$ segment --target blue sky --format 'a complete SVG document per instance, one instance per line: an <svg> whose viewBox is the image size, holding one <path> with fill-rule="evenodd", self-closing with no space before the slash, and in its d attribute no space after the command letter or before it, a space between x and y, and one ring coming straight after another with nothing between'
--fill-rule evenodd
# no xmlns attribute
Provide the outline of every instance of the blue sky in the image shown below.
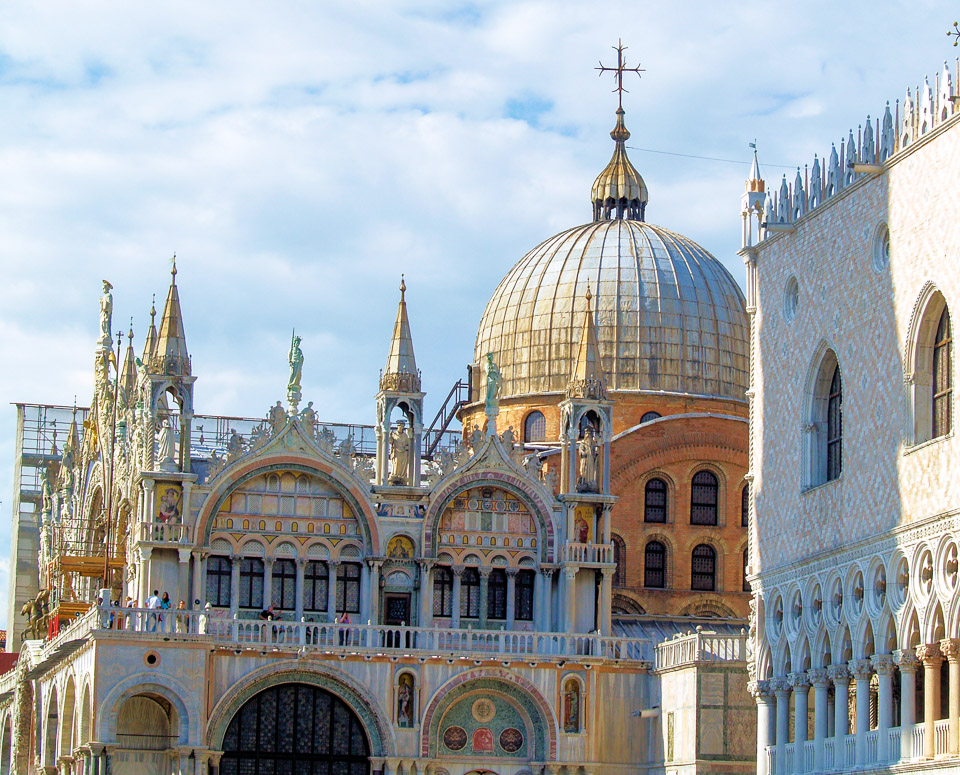
<svg viewBox="0 0 960 775"><path fill-rule="evenodd" d="M498 280L527 250L562 229L590 220L590 184L609 159L616 97L592 68L617 58L610 47L623 38L628 64L644 66L643 78L628 80L624 106L634 148L742 161L736 164L633 150L630 155L651 189L647 220L688 235L716 255L739 279L739 199L754 137L769 180L775 183L846 135L956 55L945 34L958 12L952 4L925 2L608 2L601 6L577 2L303 2L224 2L143 4L6 2L0 15L0 249L5 282L0 285L0 558L9 557L15 402L89 402L101 278L114 283L114 327L126 329L130 316L140 345L153 292L163 300L174 250L200 412L260 416L285 390L288 334L293 326L303 335L305 395L328 421L368 422L396 308L400 272L406 275L411 322L431 415L471 359L477 323Z"/></svg>

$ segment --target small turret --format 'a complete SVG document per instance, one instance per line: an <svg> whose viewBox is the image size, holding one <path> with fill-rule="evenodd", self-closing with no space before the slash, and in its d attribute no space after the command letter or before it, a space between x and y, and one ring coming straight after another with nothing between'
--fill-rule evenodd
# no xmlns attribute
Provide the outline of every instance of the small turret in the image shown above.
<svg viewBox="0 0 960 775"><path fill-rule="evenodd" d="M762 232L763 214L766 197L765 181L762 179L759 168L758 156L755 143L751 143L753 150L753 158L750 171L745 182L745 191L741 198L743 226L742 247L750 246L763 238ZM757 230L754 234L753 225L756 220Z"/></svg>
<svg viewBox="0 0 960 775"><path fill-rule="evenodd" d="M401 296L387 360L380 382L381 389L386 390L419 392L421 385L420 375L417 367L405 300L406 285L402 275L400 288Z"/></svg>
<svg viewBox="0 0 960 775"><path fill-rule="evenodd" d="M136 390L137 384L136 360L133 345L133 322L131 318L130 328L128 332L128 345L122 367L120 381L120 385L128 405L132 405L132 400Z"/></svg>
<svg viewBox="0 0 960 775"><path fill-rule="evenodd" d="M380 389L377 395L377 458L375 484L383 485L419 487L423 426L423 400L425 395L421 390L421 377L416 363L405 298L406 284L401 275L401 295L385 368L380 377ZM395 429L392 423L394 409L402 412Z"/></svg>
<svg viewBox="0 0 960 775"><path fill-rule="evenodd" d="M159 330L159 334L153 354L149 362L150 373L184 377L191 375L191 365L187 348L176 278L177 271L175 257L171 273L171 281Z"/></svg>

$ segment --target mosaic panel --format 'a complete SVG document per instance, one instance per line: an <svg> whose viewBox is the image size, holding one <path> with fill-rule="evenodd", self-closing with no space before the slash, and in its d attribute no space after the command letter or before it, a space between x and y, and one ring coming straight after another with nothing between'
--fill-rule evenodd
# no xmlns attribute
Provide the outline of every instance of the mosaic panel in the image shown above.
<svg viewBox="0 0 960 775"><path fill-rule="evenodd" d="M496 547L533 549L538 545L537 521L523 502L513 494L499 488L479 487L465 491L453 499L442 515L439 526L439 545L443 548L466 550L475 547L491 548Z"/></svg>

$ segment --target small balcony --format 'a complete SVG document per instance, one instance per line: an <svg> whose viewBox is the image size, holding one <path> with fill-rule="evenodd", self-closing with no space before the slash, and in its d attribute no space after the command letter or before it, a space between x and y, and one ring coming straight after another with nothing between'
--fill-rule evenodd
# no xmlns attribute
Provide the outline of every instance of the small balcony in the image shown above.
<svg viewBox="0 0 960 775"><path fill-rule="evenodd" d="M561 550L561 559L565 562L574 562L586 565L612 565L614 561L614 549L613 544L575 543L569 542L562 545Z"/></svg>
<svg viewBox="0 0 960 775"><path fill-rule="evenodd" d="M142 544L160 545L190 543L191 534L190 526L181 523L159 522L140 522L139 527L138 540Z"/></svg>

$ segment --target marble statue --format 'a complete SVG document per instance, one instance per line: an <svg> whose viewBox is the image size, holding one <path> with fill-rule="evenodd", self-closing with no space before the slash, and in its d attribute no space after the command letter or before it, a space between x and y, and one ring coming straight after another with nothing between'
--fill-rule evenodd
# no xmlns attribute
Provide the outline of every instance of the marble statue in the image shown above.
<svg viewBox="0 0 960 775"><path fill-rule="evenodd" d="M171 465L175 465L175 423L172 415L165 415L158 422L158 456L160 465L162 470L168 470Z"/></svg>
<svg viewBox="0 0 960 775"><path fill-rule="evenodd" d="M313 401L310 401L305 409L300 412L300 419L308 435L311 439L316 437L317 414L313 407Z"/></svg>
<svg viewBox="0 0 960 775"><path fill-rule="evenodd" d="M42 468L39 475L41 482L41 501L42 505L41 510L42 514L49 514L52 508L52 498L50 481L46 472Z"/></svg>
<svg viewBox="0 0 960 775"><path fill-rule="evenodd" d="M583 437L577 443L579 462L579 474L576 488L578 492L598 492L600 445L593 428L589 426L585 429Z"/></svg>
<svg viewBox="0 0 960 775"><path fill-rule="evenodd" d="M113 286L109 281L103 279L103 293L100 299L100 322L101 334L97 345L102 349L112 350L112 318L113 304L112 295L110 292Z"/></svg>
<svg viewBox="0 0 960 775"><path fill-rule="evenodd" d="M283 428L286 421L286 413L282 406L280 401L277 401L275 405L268 410L267 417L269 423L273 434L277 434Z"/></svg>
<svg viewBox="0 0 960 775"><path fill-rule="evenodd" d="M243 451L243 441L241 436L235 429L231 429L231 435L227 444L227 451L228 459L231 460L241 455Z"/></svg>
<svg viewBox="0 0 960 775"><path fill-rule="evenodd" d="M304 357L300 345L302 339L294 333L292 337L288 359L290 370L290 374L287 388L288 398L294 406L299 402L301 393L301 383L303 363Z"/></svg>
<svg viewBox="0 0 960 775"><path fill-rule="evenodd" d="M411 439L404 421L400 420L390 437L390 475L389 480L390 484L407 485L410 465L410 459Z"/></svg>
<svg viewBox="0 0 960 775"><path fill-rule="evenodd" d="M486 362L484 366L484 370L486 377L485 412L488 417L496 417L499 412L499 399L502 383L502 376L500 371L493 359L493 353L488 353Z"/></svg>

